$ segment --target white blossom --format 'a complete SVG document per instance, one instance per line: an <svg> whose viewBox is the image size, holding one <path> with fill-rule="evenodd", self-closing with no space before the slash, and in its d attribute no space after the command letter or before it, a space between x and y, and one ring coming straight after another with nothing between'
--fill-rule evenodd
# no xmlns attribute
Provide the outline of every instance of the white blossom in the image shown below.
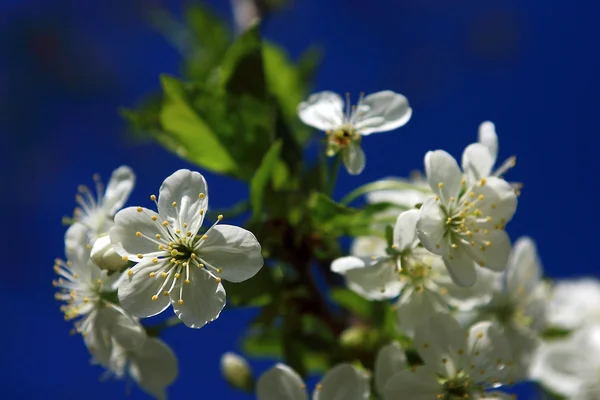
<svg viewBox="0 0 600 400"><path fill-rule="evenodd" d="M94 179L96 187L96 196L86 185L79 185L79 194L75 197L78 205L74 213L73 220L82 224L87 228L89 243L93 244L96 239L103 234L107 233L112 226L114 216L123 206L127 200L132 190L135 183L135 176L132 170L126 166L122 166L113 171L106 190L98 175L94 175Z"/></svg>
<svg viewBox="0 0 600 400"><path fill-rule="evenodd" d="M416 234L416 225L419 211L414 209L401 213L398 217L394 228L392 248L385 250L388 254L383 256L379 254L342 257L335 260L331 266L332 271L344 275L349 288L364 297L371 300L391 299L400 296L396 306L399 323L405 334L413 336L415 327L439 311L448 311L450 306L471 308L472 306L489 300L489 286L492 280L483 276L478 280L478 284L470 288L460 288L452 282L440 257L418 246Z"/></svg>
<svg viewBox="0 0 600 400"><path fill-rule="evenodd" d="M513 188L505 181L496 177L481 178L478 182L469 182L462 173L455 159L443 150L429 151L425 157L425 166L428 182L435 195L425 201L420 209L417 227L418 237L426 249L441 256L455 283L461 286L472 286L477 278L475 263L497 271L502 271L506 266L511 247L510 240L504 229L516 210L517 198ZM479 143L471 145L484 147Z"/></svg>
<svg viewBox="0 0 600 400"><path fill-rule="evenodd" d="M91 261L86 227L79 223L75 223L67 231L65 238L66 253L68 261L57 259L54 268L59 278L52 283L61 290L55 296L57 300L66 302L61 308L67 320L77 319L75 326L76 330L83 335L85 343L96 361L102 364L106 364L111 354L113 337L126 348L134 348L139 345L136 334L144 331L140 324L125 312L116 301L116 287L120 274L107 275L106 271L102 271Z"/></svg>
<svg viewBox="0 0 600 400"><path fill-rule="evenodd" d="M102 269L109 271L119 271L126 267L129 262L125 260L118 254L116 252L108 234L106 234L95 240L91 250L91 258L95 265Z"/></svg>
<svg viewBox="0 0 600 400"><path fill-rule="evenodd" d="M425 365L399 371L388 379L383 391L385 400L405 399L418 400L447 399L511 399L511 396L503 393L487 391L507 382L508 371L512 365L506 343L501 335L490 322L480 322L467 330L461 327L453 317L447 314L436 314L418 328L414 341L414 345Z"/></svg>
<svg viewBox="0 0 600 400"><path fill-rule="evenodd" d="M370 390L369 379L367 375L349 364L339 364L327 372L315 389L312 396L312 400L369 400ZM258 400L308 400L308 394L302 378L289 366L282 364L277 364L261 376L257 382L256 391Z"/></svg>
<svg viewBox="0 0 600 400"><path fill-rule="evenodd" d="M600 356L600 324L585 326L566 339L549 341L540 346L533 363L531 374L533 379L538 381L553 392L574 400L595 400L600 398Z"/></svg>
<svg viewBox="0 0 600 400"><path fill-rule="evenodd" d="M387 203L395 205L405 210L415 208L418 204L422 204L432 193L426 180L423 179L420 174L414 174L411 179L389 178L383 179L376 182L385 183L395 183L408 186L402 189L382 189L369 192L366 196L366 200L368 204Z"/></svg>
<svg viewBox="0 0 600 400"><path fill-rule="evenodd" d="M253 384L252 371L246 359L235 353L228 352L222 355L220 363L221 373L232 386L239 389L247 389Z"/></svg>
<svg viewBox="0 0 600 400"><path fill-rule="evenodd" d="M199 234L208 205L207 183L200 173L182 169L167 177L161 186L158 199L152 194L151 199L157 203L158 213L142 207L130 207L120 211L115 217L115 224L109 233L116 252L125 259L136 262L119 285L118 292L120 303L126 310L138 317L149 317L160 313L171 304L177 316L189 327L199 328L218 317L225 304L225 291L220 279L236 282L244 281L255 275L263 265L260 245L252 233L244 229L229 225L217 225L222 216L203 234Z"/></svg>
<svg viewBox="0 0 600 400"><path fill-rule="evenodd" d="M412 110L409 106L408 101L403 95L388 91L381 91L361 98L356 106L350 106L350 100L348 94L345 113L343 99L335 93L328 91L323 91L312 95L298 106L298 114L303 123L328 133L328 155L332 156L340 152L345 166L350 174L360 174L365 167L365 155L360 145L361 137L374 133L392 130L400 127L408 122L412 114Z"/></svg>
<svg viewBox="0 0 600 400"><path fill-rule="evenodd" d="M113 341L112 351L107 367L108 374L120 379L129 377L138 384L140 388L158 400L167 400L166 388L173 383L178 374L178 370L177 359L170 347L160 340L152 337L144 337L141 346L131 349L121 346L117 341Z"/></svg>
<svg viewBox="0 0 600 400"><path fill-rule="evenodd" d="M581 278L573 280L563 280L556 282L552 289L551 297L546 310L549 325L559 328L571 330L594 324L600 324L600 281L594 278Z"/></svg>
<svg viewBox="0 0 600 400"><path fill-rule="evenodd" d="M405 352L403 351L398 342L394 341L380 348L376 356L374 369L375 387L378 393L383 394L386 385L393 375L408 368L408 366Z"/></svg>

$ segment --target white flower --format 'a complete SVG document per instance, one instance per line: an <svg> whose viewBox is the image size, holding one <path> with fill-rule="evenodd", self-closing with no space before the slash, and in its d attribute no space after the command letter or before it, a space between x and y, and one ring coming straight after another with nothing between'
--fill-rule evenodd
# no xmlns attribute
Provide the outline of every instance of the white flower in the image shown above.
<svg viewBox="0 0 600 400"><path fill-rule="evenodd" d="M115 224L110 231L111 240L117 253L125 258L138 263L127 272L127 277L119 284L118 292L120 303L128 311L137 317L149 317L160 313L172 304L176 314L188 327L199 328L218 317L225 304L225 291L220 279L236 282L244 281L255 275L263 265L260 245L253 234L246 230L235 226L214 224L202 235L198 234L208 206L207 182L200 173L182 169L165 179L160 189L158 200L152 194L151 199L157 202L158 213L142 207L130 207L120 211L115 217Z"/></svg>
<svg viewBox="0 0 600 400"><path fill-rule="evenodd" d="M61 290L55 296L57 300L66 302L61 308L67 320L78 319L75 323L76 330L84 336L84 340L94 358L101 364L107 363L110 356L113 336L126 348L135 348L139 343L135 334L143 332L143 328L116 303L116 286L120 274L109 275L100 269L90 260L86 228L81 224L75 223L68 230L65 236L67 259L67 263L57 258L54 269L60 277L52 283Z"/></svg>
<svg viewBox="0 0 600 400"><path fill-rule="evenodd" d="M516 363L513 369L514 379L526 379L528 374L532 356L540 342L540 335L546 327L546 321L545 310L548 299L548 285L542 281L542 270L534 241L529 238L524 237L517 240L511 253L505 273L497 276L497 283L490 302L477 310L479 320L491 320L497 323L508 342L511 352L511 359Z"/></svg>
<svg viewBox="0 0 600 400"><path fill-rule="evenodd" d="M96 195L95 197L87 186L81 184L76 200L79 205L75 210L73 220L81 223L87 228L88 232L89 242L92 243L101 235L108 232L113 224L113 217L123 206L127 200L132 190L135 183L135 176L132 170L126 166L122 166L114 170L105 191L103 185L98 175L94 175L96 187Z"/></svg>
<svg viewBox="0 0 600 400"><path fill-rule="evenodd" d="M92 247L91 254L91 258L95 265L102 269L109 271L120 271L128 265L128 261L122 259L122 257L118 254L116 252L108 234L106 234L96 239Z"/></svg>
<svg viewBox="0 0 600 400"><path fill-rule="evenodd" d="M385 182L391 182L413 186L412 188L408 187L404 189L384 189L371 191L366 196L366 201L371 204L384 203L388 203L396 205L401 208L408 209L415 208L416 205L421 204L432 194L427 182L418 175L415 175L412 179L408 180L397 178L388 178L377 181L383 184Z"/></svg>
<svg viewBox="0 0 600 400"><path fill-rule="evenodd" d="M551 298L546 310L549 325L565 329L577 329L592 324L600 323L600 281L594 278L583 278L575 280L565 280L556 282L552 290Z"/></svg>
<svg viewBox="0 0 600 400"><path fill-rule="evenodd" d="M178 374L177 358L169 347L163 342L157 338L147 337L139 347L132 349L127 349L114 340L111 355L107 368L109 373L120 379L124 378L126 374L137 383L140 388L157 399L162 400L167 399L167 395L165 390L176 378Z"/></svg>
<svg viewBox="0 0 600 400"><path fill-rule="evenodd" d="M375 387L378 393L383 394L385 386L393 375L401 371L407 369L407 361L405 353L397 342L394 341L387 345L382 347L378 352L375 361L374 371L375 373Z"/></svg>
<svg viewBox="0 0 600 400"><path fill-rule="evenodd" d="M547 342L539 347L537 355L534 360L532 370L532 377L554 392L570 399L581 400L594 400L600 398L600 356L600 323L583 328L565 340L555 340Z"/></svg>
<svg viewBox="0 0 600 400"><path fill-rule="evenodd" d="M340 96L330 91L325 91L311 95L308 100L299 104L298 109L298 114L301 120L306 124L328 133L328 155L332 156L340 152L344 163L349 173L355 175L361 173L365 165L365 155L360 146L360 138L374 133L392 130L400 127L408 122L412 114L412 110L404 96L390 91L383 91L372 94L360 99L356 107L350 107L349 94L347 99L346 112L344 112L344 102Z"/></svg>
<svg viewBox="0 0 600 400"><path fill-rule="evenodd" d="M370 393L369 379L366 375L349 364L340 364L326 373L321 382L317 385L312 397L313 400L368 400ZM308 400L306 386L299 375L287 365L277 364L261 376L257 382L256 391L258 400Z"/></svg>
<svg viewBox="0 0 600 400"><path fill-rule="evenodd" d="M221 357L220 365L222 374L229 383L234 387L240 389L246 389L252 386L253 382L252 375L252 371L248 363L244 358L237 354L228 352Z"/></svg>
<svg viewBox="0 0 600 400"><path fill-rule="evenodd" d="M476 280L475 262L495 271L502 271L506 266L511 246L510 240L504 229L516 211L517 199L515 192L507 182L497 177L482 178L478 181L469 183L463 175L454 158L441 150L426 153L425 160L425 167L429 185L436 195L426 200L420 210L417 226L418 237L426 249L441 256L455 283L461 286L472 286ZM479 143L471 146L484 146Z"/></svg>
<svg viewBox="0 0 600 400"><path fill-rule="evenodd" d="M418 210L412 210L401 213L398 217L395 225L393 237L393 247L387 250L388 255L382 256L376 253L371 257L365 254L361 257L352 256L335 259L331 266L332 271L344 275L349 288L364 297L371 300L391 299L401 295L396 306L399 323L406 335L413 336L415 328L431 315L441 311L447 311L450 306L463 307L470 307L481 302L489 301L489 285L492 280L482 276L477 285L467 289L460 288L453 283L439 257L417 246L416 229Z"/></svg>
<svg viewBox="0 0 600 400"><path fill-rule="evenodd" d="M510 368L509 354L504 339L490 322L481 322L467 330L461 327L453 317L447 314L439 314L432 317L418 328L414 341L414 345L425 365L398 372L390 378L382 391L386 400L399 399L424 400L441 399L513 399L509 395L497 392L487 392L491 388L496 388L506 382L507 373Z"/></svg>

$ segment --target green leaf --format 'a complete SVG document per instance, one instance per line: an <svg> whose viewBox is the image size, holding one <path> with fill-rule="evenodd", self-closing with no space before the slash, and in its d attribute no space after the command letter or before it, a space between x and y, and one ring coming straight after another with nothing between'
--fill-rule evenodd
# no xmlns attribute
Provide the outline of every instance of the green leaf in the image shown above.
<svg viewBox="0 0 600 400"><path fill-rule="evenodd" d="M388 247L392 247L394 243L393 237L394 227L390 225L387 225L386 228L386 239L388 246Z"/></svg>
<svg viewBox="0 0 600 400"><path fill-rule="evenodd" d="M269 182L274 174L275 169L278 164L280 151L281 151L282 143L279 139L271 147L264 157L259 167L255 173L250 183L250 198L253 214L253 218L258 218L262 213L264 194Z"/></svg>
<svg viewBox="0 0 600 400"><path fill-rule="evenodd" d="M178 154L207 169L219 173L226 173L235 175L238 169L237 164L212 130L187 102L183 83L171 77L162 75L161 80L165 94L165 98L160 115L160 120L163 127L177 143L175 150Z"/></svg>
<svg viewBox="0 0 600 400"><path fill-rule="evenodd" d="M281 338L281 328L272 326L270 327L261 327L250 330L246 337L242 338L242 349L249 355L258 358L281 358L283 353L283 348Z"/></svg>
<svg viewBox="0 0 600 400"><path fill-rule="evenodd" d="M274 292L277 288L273 279L270 268L264 265L255 276L248 280L239 283L223 282L227 295L227 299L228 303L234 306L257 307L265 306L273 300L274 296Z"/></svg>
<svg viewBox="0 0 600 400"><path fill-rule="evenodd" d="M348 289L337 288L330 291L331 300L343 308L358 316L371 319L373 310L370 302L354 292Z"/></svg>

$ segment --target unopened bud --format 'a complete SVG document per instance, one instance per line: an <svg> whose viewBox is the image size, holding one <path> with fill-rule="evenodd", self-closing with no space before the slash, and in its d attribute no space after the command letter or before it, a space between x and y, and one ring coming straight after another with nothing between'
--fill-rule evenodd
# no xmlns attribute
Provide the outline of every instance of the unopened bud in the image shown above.
<svg viewBox="0 0 600 400"><path fill-rule="evenodd" d="M340 342L343 347L348 349L363 348L370 348L376 343L377 339L377 332L371 328L366 326L351 326L342 332L340 336Z"/></svg>
<svg viewBox="0 0 600 400"><path fill-rule="evenodd" d="M122 269L128 265L128 261L124 261L122 257L117 254L112 245L109 235L103 235L95 241L91 251L91 259L101 269L112 271L117 271Z"/></svg>
<svg viewBox="0 0 600 400"><path fill-rule="evenodd" d="M221 358L221 372L227 382L237 389L245 391L253 391L253 378L251 369L246 360L241 356L227 351Z"/></svg>

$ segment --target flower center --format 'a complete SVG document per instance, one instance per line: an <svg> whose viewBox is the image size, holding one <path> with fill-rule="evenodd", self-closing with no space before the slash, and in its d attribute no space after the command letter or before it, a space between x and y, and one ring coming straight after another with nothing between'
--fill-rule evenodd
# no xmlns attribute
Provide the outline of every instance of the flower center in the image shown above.
<svg viewBox="0 0 600 400"><path fill-rule="evenodd" d="M360 135L356 131L351 125L345 125L335 130L327 132L328 136L328 144L327 153L330 157L338 153L337 152L347 147L354 141L360 140Z"/></svg>
<svg viewBox="0 0 600 400"><path fill-rule="evenodd" d="M461 374L455 377L450 379L443 383L443 389L444 393L441 399L446 400L460 400L471 399L469 387L469 380L467 375Z"/></svg>

